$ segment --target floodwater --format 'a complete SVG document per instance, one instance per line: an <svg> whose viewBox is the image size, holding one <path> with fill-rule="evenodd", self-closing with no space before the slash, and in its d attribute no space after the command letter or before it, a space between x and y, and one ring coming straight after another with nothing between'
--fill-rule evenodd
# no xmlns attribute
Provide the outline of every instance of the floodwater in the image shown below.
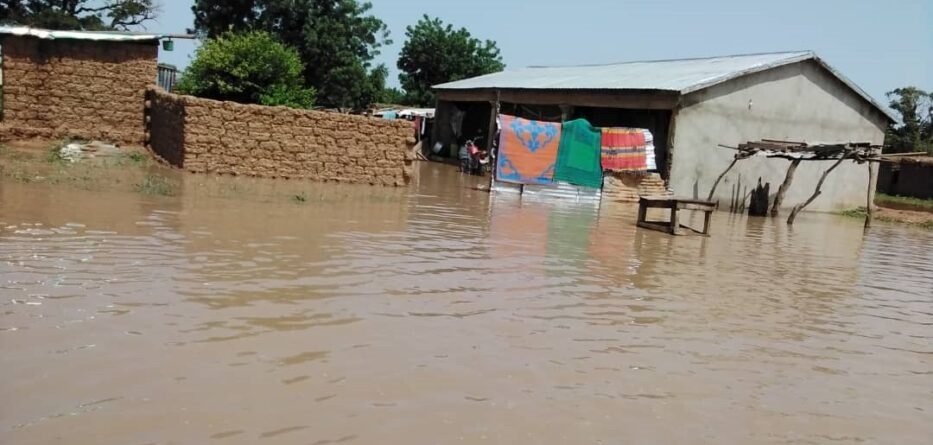
<svg viewBox="0 0 933 445"><path fill-rule="evenodd" d="M409 190L333 185L313 186L305 202L283 199L242 199L209 192L220 188L281 187L270 181L184 175L179 197L161 197L10 182L0 183L0 444L201 444L692 443L856 443L933 444L933 232L879 223L865 235L858 220L804 213L791 230L780 222L715 214L711 238L669 236L634 228L635 209L627 205L555 205L487 194L470 188L475 179L454 175L447 166L423 164Z"/></svg>

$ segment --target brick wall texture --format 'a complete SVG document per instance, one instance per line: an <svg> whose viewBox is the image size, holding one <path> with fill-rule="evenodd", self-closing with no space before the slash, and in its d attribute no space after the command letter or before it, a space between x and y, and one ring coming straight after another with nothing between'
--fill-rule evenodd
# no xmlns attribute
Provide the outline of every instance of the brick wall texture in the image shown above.
<svg viewBox="0 0 933 445"><path fill-rule="evenodd" d="M154 87L148 91L150 145L154 152L174 165L196 173L214 173L268 177L301 178L324 181L402 186L410 182L412 157L413 131L410 122L317 111L232 103L172 94Z"/></svg>
<svg viewBox="0 0 933 445"><path fill-rule="evenodd" d="M653 173L646 175L639 175L615 172L607 173L604 179L603 198L619 202L638 202L640 197L655 196L673 196L672 192L667 190L664 180L657 173Z"/></svg>
<svg viewBox="0 0 933 445"><path fill-rule="evenodd" d="M158 48L157 42L136 43L132 42L100 42L73 40L45 40L29 37L5 36L1 41L3 56L3 118L0 124L0 137L5 139L35 137L54 139L72 137L86 139L97 139L117 143L140 145L144 144L144 99L146 89L156 81Z"/></svg>

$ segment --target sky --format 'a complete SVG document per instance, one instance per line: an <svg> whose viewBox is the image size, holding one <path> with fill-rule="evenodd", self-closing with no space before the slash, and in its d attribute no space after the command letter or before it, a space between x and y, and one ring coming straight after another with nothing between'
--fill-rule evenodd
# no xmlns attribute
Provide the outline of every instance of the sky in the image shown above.
<svg viewBox="0 0 933 445"><path fill-rule="evenodd" d="M508 69L537 65L597 64L630 61L699 57L781 51L812 50L879 101L886 104L885 92L904 86L916 86L928 91L933 90L933 0L785 0L769 2L750 0L582 0L568 1L546 0L372 0L372 12L389 26L393 44L383 47L376 61L390 68L389 85L398 86L396 63L399 51L405 39L405 29L426 14L468 29L475 38L496 40ZM158 21L147 26L150 31L179 33L192 26L191 0L161 0L161 14ZM197 42L176 41L174 52L159 54L162 61L186 67Z"/></svg>

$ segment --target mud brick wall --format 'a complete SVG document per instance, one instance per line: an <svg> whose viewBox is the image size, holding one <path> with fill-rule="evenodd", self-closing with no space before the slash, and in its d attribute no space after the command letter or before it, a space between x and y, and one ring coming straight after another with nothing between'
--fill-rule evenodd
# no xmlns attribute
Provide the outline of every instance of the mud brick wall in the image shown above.
<svg viewBox="0 0 933 445"><path fill-rule="evenodd" d="M232 103L172 94L152 87L149 92L150 146L154 152L174 165L196 173L213 173L269 177L298 178L323 181L402 186L410 181L412 156L413 130L410 122L317 111Z"/></svg>
<svg viewBox="0 0 933 445"><path fill-rule="evenodd" d="M180 166L184 164L185 148L184 132L185 126L185 107L184 102L171 95L165 94L157 94L154 88L147 91L146 97L147 115L149 120L158 124L148 126L148 144L151 149L170 164Z"/></svg>
<svg viewBox="0 0 933 445"><path fill-rule="evenodd" d="M3 54L3 118L0 127L0 137L7 139L28 137L97 139L115 143L140 145L144 143L144 97L147 87L153 84L156 78L158 49L157 42L100 42L76 40L46 40L30 37L5 36L1 41Z"/></svg>
<svg viewBox="0 0 933 445"><path fill-rule="evenodd" d="M671 192L667 190L664 180L657 173L653 173L646 175L639 175L615 172L606 173L604 180L603 198L608 198L614 201L621 202L638 202L640 197L653 196L672 196Z"/></svg>

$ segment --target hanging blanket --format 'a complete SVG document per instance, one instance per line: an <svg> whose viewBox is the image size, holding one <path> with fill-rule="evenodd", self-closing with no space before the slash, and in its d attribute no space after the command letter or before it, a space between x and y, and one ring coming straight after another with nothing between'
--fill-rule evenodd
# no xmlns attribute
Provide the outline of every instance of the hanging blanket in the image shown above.
<svg viewBox="0 0 933 445"><path fill-rule="evenodd" d="M586 119L577 119L563 124L559 151L554 176L555 180L567 182L574 185L596 188L601 188L603 178L600 160L600 150L601 134L599 129L594 127Z"/></svg>
<svg viewBox="0 0 933 445"><path fill-rule="evenodd" d="M552 183L560 138L561 128L559 123L554 123L529 120L507 115L501 115L500 135L496 174L496 180L505 182L546 185Z"/></svg>
<svg viewBox="0 0 933 445"><path fill-rule="evenodd" d="M618 128L602 128L602 169L609 171L618 171L642 173L656 169L652 134L648 130L642 129Z"/></svg>

